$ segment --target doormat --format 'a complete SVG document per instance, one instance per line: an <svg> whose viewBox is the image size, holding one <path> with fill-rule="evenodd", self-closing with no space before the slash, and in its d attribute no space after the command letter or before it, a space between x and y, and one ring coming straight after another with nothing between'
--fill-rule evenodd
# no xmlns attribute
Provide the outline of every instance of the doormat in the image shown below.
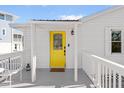
<svg viewBox="0 0 124 93"><path fill-rule="evenodd" d="M50 72L65 72L65 68L52 68L51 67Z"/></svg>

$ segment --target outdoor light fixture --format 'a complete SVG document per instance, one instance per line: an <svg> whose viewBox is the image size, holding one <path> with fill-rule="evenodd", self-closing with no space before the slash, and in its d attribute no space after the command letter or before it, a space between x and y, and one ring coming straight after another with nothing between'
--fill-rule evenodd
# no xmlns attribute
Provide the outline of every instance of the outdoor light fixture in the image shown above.
<svg viewBox="0 0 124 93"><path fill-rule="evenodd" d="M74 30L72 28L71 35L74 35Z"/></svg>
<svg viewBox="0 0 124 93"><path fill-rule="evenodd" d="M31 68L30 64L27 64L26 67L26 71L30 71L31 69Z"/></svg>

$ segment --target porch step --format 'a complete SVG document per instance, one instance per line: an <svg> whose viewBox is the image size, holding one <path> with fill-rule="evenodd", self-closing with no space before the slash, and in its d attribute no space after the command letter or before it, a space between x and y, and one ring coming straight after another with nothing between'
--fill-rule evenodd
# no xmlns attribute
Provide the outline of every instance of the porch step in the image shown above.
<svg viewBox="0 0 124 93"><path fill-rule="evenodd" d="M65 72L65 68L52 68L51 67L50 72Z"/></svg>

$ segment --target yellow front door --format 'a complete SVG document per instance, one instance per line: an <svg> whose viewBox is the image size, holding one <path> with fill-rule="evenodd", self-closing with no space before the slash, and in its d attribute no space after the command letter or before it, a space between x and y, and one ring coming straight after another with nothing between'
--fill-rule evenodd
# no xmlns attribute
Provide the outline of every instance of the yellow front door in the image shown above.
<svg viewBox="0 0 124 93"><path fill-rule="evenodd" d="M66 60L66 33L63 31L54 31L56 32L52 31L50 33L50 67L53 68L65 68Z"/></svg>

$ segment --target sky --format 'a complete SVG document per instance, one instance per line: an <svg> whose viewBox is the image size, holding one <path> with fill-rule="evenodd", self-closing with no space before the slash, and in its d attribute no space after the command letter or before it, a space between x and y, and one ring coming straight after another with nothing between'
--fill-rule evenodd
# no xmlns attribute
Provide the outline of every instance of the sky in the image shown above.
<svg viewBox="0 0 124 93"><path fill-rule="evenodd" d="M105 5L0 5L0 11L8 12L18 16L20 17L18 18L17 22L22 23L27 21L31 19L62 19L69 20L78 19L82 17L91 15L92 14L100 11L105 10L112 7L113 6Z"/></svg>

